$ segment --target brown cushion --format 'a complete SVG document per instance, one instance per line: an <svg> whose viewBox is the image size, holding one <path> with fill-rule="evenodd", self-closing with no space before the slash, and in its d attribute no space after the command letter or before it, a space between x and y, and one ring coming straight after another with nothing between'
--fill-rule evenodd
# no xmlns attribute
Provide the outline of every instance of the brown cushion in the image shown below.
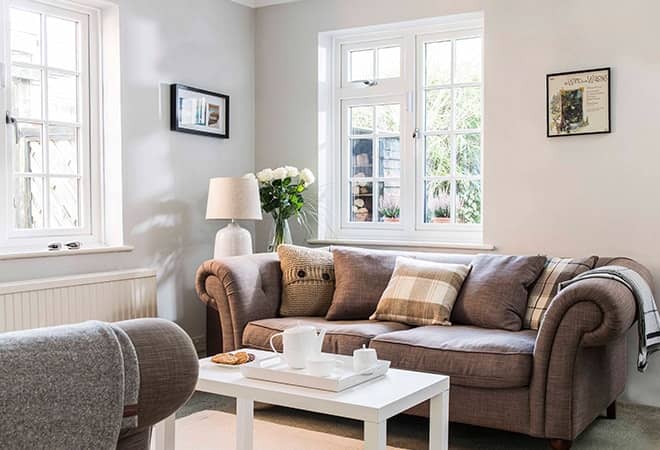
<svg viewBox="0 0 660 450"><path fill-rule="evenodd" d="M515 256L493 255L477 255L472 262L473 269L465 282L452 312L452 322L488 328L516 331L521 329L527 304L528 288L537 278L544 266L546 260L546 256Z"/></svg>
<svg viewBox="0 0 660 450"><path fill-rule="evenodd" d="M370 318L377 320L390 320L411 325L452 325L449 321L451 311L461 287L470 270L470 266L464 265L432 262L403 257L397 257L394 272L378 304L376 311Z"/></svg>
<svg viewBox="0 0 660 450"><path fill-rule="evenodd" d="M598 259L597 255L586 258L579 258L575 259L555 257L548 259L541 274L529 291L526 313L523 323L523 328L538 330L539 329L546 312L557 292L560 283L570 280L576 276L589 270L593 269Z"/></svg>
<svg viewBox="0 0 660 450"><path fill-rule="evenodd" d="M370 347L376 349L379 359L391 360L393 367L449 375L452 385L472 386L482 388L509 388L529 386L533 364L533 354L536 337L536 332L531 330L513 332L501 330L492 330L470 326L453 326L449 327L437 326L424 326L377 336L371 342Z"/></svg>
<svg viewBox="0 0 660 450"><path fill-rule="evenodd" d="M380 334L408 329L408 326L393 322L359 321L328 321L322 318L314 317L300 317L296 318L280 318L266 319L250 322L246 327L243 334L243 345L247 347L265 350L270 350L269 340L272 335L297 325L298 321L302 323L325 328L327 332L324 340L323 351L337 354L352 355L353 350L360 348L364 345L368 346L371 339ZM276 337L274 344L278 351L282 350L282 340Z"/></svg>
<svg viewBox="0 0 660 450"><path fill-rule="evenodd" d="M281 316L325 316L333 297L335 278L332 254L328 251L283 244L278 247L277 251L282 272L282 299L279 312Z"/></svg>

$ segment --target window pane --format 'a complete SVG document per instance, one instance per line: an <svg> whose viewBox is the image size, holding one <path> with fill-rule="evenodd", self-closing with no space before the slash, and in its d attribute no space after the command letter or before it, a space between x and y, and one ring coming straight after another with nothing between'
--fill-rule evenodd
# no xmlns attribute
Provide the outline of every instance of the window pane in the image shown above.
<svg viewBox="0 0 660 450"><path fill-rule="evenodd" d="M456 57L455 82L459 83L468 82L477 82L481 80L481 38L471 38L469 39L461 39L455 41L456 49Z"/></svg>
<svg viewBox="0 0 660 450"><path fill-rule="evenodd" d="M378 222L399 222L400 212L400 183L398 182L379 182L379 199Z"/></svg>
<svg viewBox="0 0 660 450"><path fill-rule="evenodd" d="M41 119L41 70L12 67L12 111L14 116L22 118L35 119Z"/></svg>
<svg viewBox="0 0 660 450"><path fill-rule="evenodd" d="M451 214L451 186L449 181L431 181L426 182L425 195L425 223L449 223Z"/></svg>
<svg viewBox="0 0 660 450"><path fill-rule="evenodd" d="M451 81L451 41L446 41L442 42L425 43L425 80L426 86L449 84Z"/></svg>
<svg viewBox="0 0 660 450"><path fill-rule="evenodd" d="M351 139L350 144L351 142L352 165L351 176L356 177L373 177L373 141L370 139Z"/></svg>
<svg viewBox="0 0 660 450"><path fill-rule="evenodd" d="M40 125L29 124L25 123L18 123L18 130L19 142L15 145L13 154L14 156L14 167L17 172L32 173L44 173L41 129Z"/></svg>
<svg viewBox="0 0 660 450"><path fill-rule="evenodd" d="M350 52L349 58L350 60L350 81L367 80L374 80L374 50L363 50L361 51L356 51Z"/></svg>
<svg viewBox="0 0 660 450"><path fill-rule="evenodd" d="M472 133L468 134L458 134L456 137L456 152L457 175L468 175L476 176L480 175L481 169L480 163L481 137L479 133Z"/></svg>
<svg viewBox="0 0 660 450"><path fill-rule="evenodd" d="M380 105L376 107L377 125L377 129L379 132L398 133L400 132L400 104L390 104L388 105Z"/></svg>
<svg viewBox="0 0 660 450"><path fill-rule="evenodd" d="M382 177L400 177L401 168L400 137L394 137L392 138L379 138L379 175Z"/></svg>
<svg viewBox="0 0 660 450"><path fill-rule="evenodd" d="M18 177L15 179L14 194L14 198L15 220L14 224L17 229L40 229L44 228L44 206L43 179L38 177Z"/></svg>
<svg viewBox="0 0 660 450"><path fill-rule="evenodd" d="M373 203L373 182L359 181L350 183L351 195L350 193L351 203L351 207L350 220L353 222L368 222L372 221Z"/></svg>
<svg viewBox="0 0 660 450"><path fill-rule="evenodd" d="M358 107L350 107L351 134L355 135L372 134L374 129L374 110L372 106L362 106Z"/></svg>
<svg viewBox="0 0 660 450"><path fill-rule="evenodd" d="M76 32L77 26L76 22L52 17L46 18L47 35L48 39L47 46L47 66L54 67L70 70L76 70L77 51Z"/></svg>
<svg viewBox="0 0 660 450"><path fill-rule="evenodd" d="M466 88L460 88L455 90L456 102L456 129L473 129L481 127L481 93L479 87L468 87Z"/></svg>
<svg viewBox="0 0 660 450"><path fill-rule="evenodd" d="M10 14L11 42L11 58L12 62L19 62L37 64L41 64L41 37L40 14L11 8Z"/></svg>
<svg viewBox="0 0 660 450"><path fill-rule="evenodd" d="M427 131L445 130L449 128L451 115L451 91L448 89L426 91L426 127Z"/></svg>
<svg viewBox="0 0 660 450"><path fill-rule="evenodd" d="M456 207L457 223L474 224L481 224L481 185L480 181L473 181L459 180L457 183L457 202Z"/></svg>
<svg viewBox="0 0 660 450"><path fill-rule="evenodd" d="M77 129L72 127L48 126L48 145L49 165L50 173L57 174L78 174L78 168Z"/></svg>
<svg viewBox="0 0 660 450"><path fill-rule="evenodd" d="M426 146L426 153L425 164L426 168L425 172L427 177L449 176L451 173L451 151L449 137L445 135L441 136L427 136L425 140Z"/></svg>
<svg viewBox="0 0 660 450"><path fill-rule="evenodd" d="M52 177L49 184L50 206L50 228L74 228L79 226L78 209L79 199L78 178L62 178Z"/></svg>
<svg viewBox="0 0 660 450"><path fill-rule="evenodd" d="M400 77L400 68L401 64L400 59L400 47L396 47L382 48L378 50L378 79L395 78Z"/></svg>
<svg viewBox="0 0 660 450"><path fill-rule="evenodd" d="M77 77L75 76L49 73L48 78L48 119L52 121L67 122L73 123L77 121Z"/></svg>

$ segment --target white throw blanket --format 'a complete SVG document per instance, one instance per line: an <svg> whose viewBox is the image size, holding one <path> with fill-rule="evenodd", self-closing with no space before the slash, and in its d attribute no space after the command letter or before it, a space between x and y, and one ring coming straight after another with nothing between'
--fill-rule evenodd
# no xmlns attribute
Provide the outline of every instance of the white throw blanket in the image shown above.
<svg viewBox="0 0 660 450"><path fill-rule="evenodd" d="M76 325L46 328L0 334L0 448L35 449L115 449L121 429L136 427L136 417L123 418L124 405L137 405L139 385L139 372L136 352L128 336L120 329L103 322L87 322Z"/></svg>
<svg viewBox="0 0 660 450"><path fill-rule="evenodd" d="M596 268L583 273L568 281L561 283L559 290L581 280L592 278L603 278L615 280L626 286L632 293L637 303L638 343L638 371L642 372L646 370L648 363L647 359L648 355L660 350L660 315L653 294L649 285L639 273L627 267L613 265Z"/></svg>

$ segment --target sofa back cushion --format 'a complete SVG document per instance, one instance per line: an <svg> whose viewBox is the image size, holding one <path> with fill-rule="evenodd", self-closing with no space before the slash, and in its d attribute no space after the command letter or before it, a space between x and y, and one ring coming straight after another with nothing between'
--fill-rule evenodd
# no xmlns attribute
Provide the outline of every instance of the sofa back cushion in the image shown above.
<svg viewBox="0 0 660 450"><path fill-rule="evenodd" d="M527 304L528 289L538 277L542 270L546 260L546 256L520 256L486 255L476 255L472 263L472 270L465 282L452 312L452 321L459 323L487 328L503 329L511 331L517 331L521 330Z"/></svg>
<svg viewBox="0 0 660 450"><path fill-rule="evenodd" d="M538 330L540 326L546 311L550 303L557 293L559 284L593 268L598 259L595 255L587 258L578 258L574 259L553 257L548 259L541 274L531 288L529 293L526 312L522 327L526 329Z"/></svg>
<svg viewBox="0 0 660 450"><path fill-rule="evenodd" d="M332 247L335 272L335 289L331 305L326 316L327 320L361 320L368 319L375 311L380 298L388 284L393 272L397 256L404 256L432 261L460 264L469 264L472 259L472 255L458 255L416 252L406 252L364 249L348 247Z"/></svg>
<svg viewBox="0 0 660 450"><path fill-rule="evenodd" d="M282 297L279 314L284 317L299 316L325 316L333 298L335 277L332 252L291 245L282 244L277 248L282 274Z"/></svg>
<svg viewBox="0 0 660 450"><path fill-rule="evenodd" d="M399 322L411 325L450 325L450 314L461 287L470 270L469 265L439 263L403 257L398 257L393 274L377 306L376 312L369 319Z"/></svg>

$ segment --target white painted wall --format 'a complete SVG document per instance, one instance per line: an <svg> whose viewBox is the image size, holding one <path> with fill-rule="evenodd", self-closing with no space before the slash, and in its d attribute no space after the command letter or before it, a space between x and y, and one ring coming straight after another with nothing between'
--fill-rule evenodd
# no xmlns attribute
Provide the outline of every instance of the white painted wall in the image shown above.
<svg viewBox="0 0 660 450"><path fill-rule="evenodd" d="M655 290L660 294L660 218L658 172L660 153L657 143L658 119L660 115L660 51L660 29L655 22L660 15L660 2L649 0L622 2L615 0L561 0L552 2L521 0L359 0L310 0L256 10L256 169L285 164L317 167L317 40L318 32L481 10L485 12L485 79L484 238L502 253L545 253L553 255L626 255L636 258L653 270L656 280ZM613 133L608 135L567 137L551 139L545 138L545 75L556 71L612 66L612 101ZM625 398L631 401L660 406L660 357L653 358L647 375L636 374L633 361L636 342L631 338L630 380ZM265 243L268 236L268 220L257 226L257 243Z"/></svg>
<svg viewBox="0 0 660 450"><path fill-rule="evenodd" d="M205 334L204 308L194 292L194 276L199 263L211 257L215 232L223 223L204 220L208 182L211 177L241 175L254 169L254 10L228 0L117 0L120 10L122 113L123 146L109 151L121 151L123 159L124 233L126 243L135 246L134 252L123 254L85 255L0 262L0 282L24 279L141 267L157 268L159 281L159 311L162 316L177 321L195 338ZM170 132L169 127L169 85L174 81L229 94L231 98L231 138L227 140Z"/></svg>

